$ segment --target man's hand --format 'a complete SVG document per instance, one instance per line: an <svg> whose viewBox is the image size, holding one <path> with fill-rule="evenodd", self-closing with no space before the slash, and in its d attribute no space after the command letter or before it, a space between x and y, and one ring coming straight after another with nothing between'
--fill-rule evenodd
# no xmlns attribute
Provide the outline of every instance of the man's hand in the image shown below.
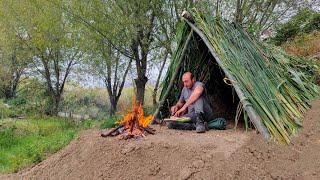
<svg viewBox="0 0 320 180"><path fill-rule="evenodd" d="M174 115L175 117L179 117L184 114L185 114L185 113L187 109L186 109L184 105L182 108L177 111Z"/></svg>
<svg viewBox="0 0 320 180"><path fill-rule="evenodd" d="M171 109L171 115L173 115L178 111L178 107L175 105L176 106L172 106Z"/></svg>

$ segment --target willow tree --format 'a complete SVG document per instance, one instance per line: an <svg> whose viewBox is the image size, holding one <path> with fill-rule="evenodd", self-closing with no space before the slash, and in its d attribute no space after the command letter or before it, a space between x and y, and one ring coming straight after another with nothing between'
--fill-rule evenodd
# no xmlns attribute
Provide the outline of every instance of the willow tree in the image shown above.
<svg viewBox="0 0 320 180"><path fill-rule="evenodd" d="M131 67L132 59L128 59L128 58L124 56L116 50L109 44L103 41L99 37L95 37L99 39L92 38L89 42L92 47L87 49L86 53L88 54L85 63L88 67L89 73L100 78L104 83L107 90L108 95L110 104L109 113L110 116L114 115L117 110L117 105L119 101L121 95L126 81L126 78Z"/></svg>
<svg viewBox="0 0 320 180"><path fill-rule="evenodd" d="M135 80L134 80L136 88L136 98L140 103L144 103L145 87L148 80L147 73L148 65L153 52L157 50L157 44L155 44L155 34L157 33L156 26L157 20L163 17L163 5L169 1L162 0L145 0L137 1L131 0L127 1L123 0L108 0L104 1L94 0L89 3L80 2L76 1L73 3L71 8L65 7L66 11L73 15L73 17L98 35L115 50L133 61L134 69L136 76Z"/></svg>
<svg viewBox="0 0 320 180"><path fill-rule="evenodd" d="M28 47L32 53L32 65L31 70L38 72L40 78L46 82L46 87L49 97L49 101L47 113L53 115L57 115L65 84L72 70L72 68L81 58L82 53L79 46L82 36L70 22L68 18L60 8L55 8L47 1L36 0L32 1L25 0L20 2L10 1L2 1L2 9L4 12L8 25L13 27L21 32L20 41ZM54 1L61 6L65 3L62 1Z"/></svg>
<svg viewBox="0 0 320 180"><path fill-rule="evenodd" d="M16 50L13 50L9 53L3 52L0 56L0 97L4 97L6 99L10 99L16 97L18 86L21 80L21 76L24 74L27 67L29 61L28 57L21 57Z"/></svg>
<svg viewBox="0 0 320 180"><path fill-rule="evenodd" d="M5 11L1 8L4 8L1 3L0 10L0 97L5 97L3 98L10 99L16 97L17 93L18 86L21 80L22 76L25 72L31 59L31 54L28 47L19 40L23 33L13 26L10 26L7 22L9 21L5 17Z"/></svg>
<svg viewBox="0 0 320 180"><path fill-rule="evenodd" d="M249 32L258 36L266 29L273 28L280 23L291 17L293 15L298 12L299 9L308 7L309 8L314 7L314 9L318 9L316 2L318 0L303 1L305 0L258 0L260 1L254 0L216 0L212 1L206 0L200 0L195 2L195 6L198 8L204 9L210 14L214 16L220 16L224 18L242 25Z"/></svg>

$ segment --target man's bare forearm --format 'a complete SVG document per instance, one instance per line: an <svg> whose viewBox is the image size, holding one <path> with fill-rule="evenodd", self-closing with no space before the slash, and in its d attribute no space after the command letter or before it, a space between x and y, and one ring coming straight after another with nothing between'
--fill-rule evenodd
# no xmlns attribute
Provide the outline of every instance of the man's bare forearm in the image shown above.
<svg viewBox="0 0 320 180"><path fill-rule="evenodd" d="M182 108L185 103L184 103L179 100L175 106L179 109Z"/></svg>

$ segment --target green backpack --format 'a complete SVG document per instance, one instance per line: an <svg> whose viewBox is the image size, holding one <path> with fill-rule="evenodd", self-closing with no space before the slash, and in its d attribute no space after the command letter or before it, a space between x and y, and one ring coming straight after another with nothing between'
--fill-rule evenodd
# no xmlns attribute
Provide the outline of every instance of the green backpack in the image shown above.
<svg viewBox="0 0 320 180"><path fill-rule="evenodd" d="M225 130L227 125L227 123L226 119L222 118L216 118L208 122L208 128L211 129Z"/></svg>

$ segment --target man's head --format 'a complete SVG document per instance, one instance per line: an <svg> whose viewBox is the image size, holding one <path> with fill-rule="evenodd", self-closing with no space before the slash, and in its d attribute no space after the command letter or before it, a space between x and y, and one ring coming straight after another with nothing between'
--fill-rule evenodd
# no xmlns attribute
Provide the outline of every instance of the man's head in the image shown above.
<svg viewBox="0 0 320 180"><path fill-rule="evenodd" d="M195 79L192 73L191 72L187 72L185 73L184 73L182 77L182 81L184 86L185 87L189 89L191 89L193 86L195 82Z"/></svg>

